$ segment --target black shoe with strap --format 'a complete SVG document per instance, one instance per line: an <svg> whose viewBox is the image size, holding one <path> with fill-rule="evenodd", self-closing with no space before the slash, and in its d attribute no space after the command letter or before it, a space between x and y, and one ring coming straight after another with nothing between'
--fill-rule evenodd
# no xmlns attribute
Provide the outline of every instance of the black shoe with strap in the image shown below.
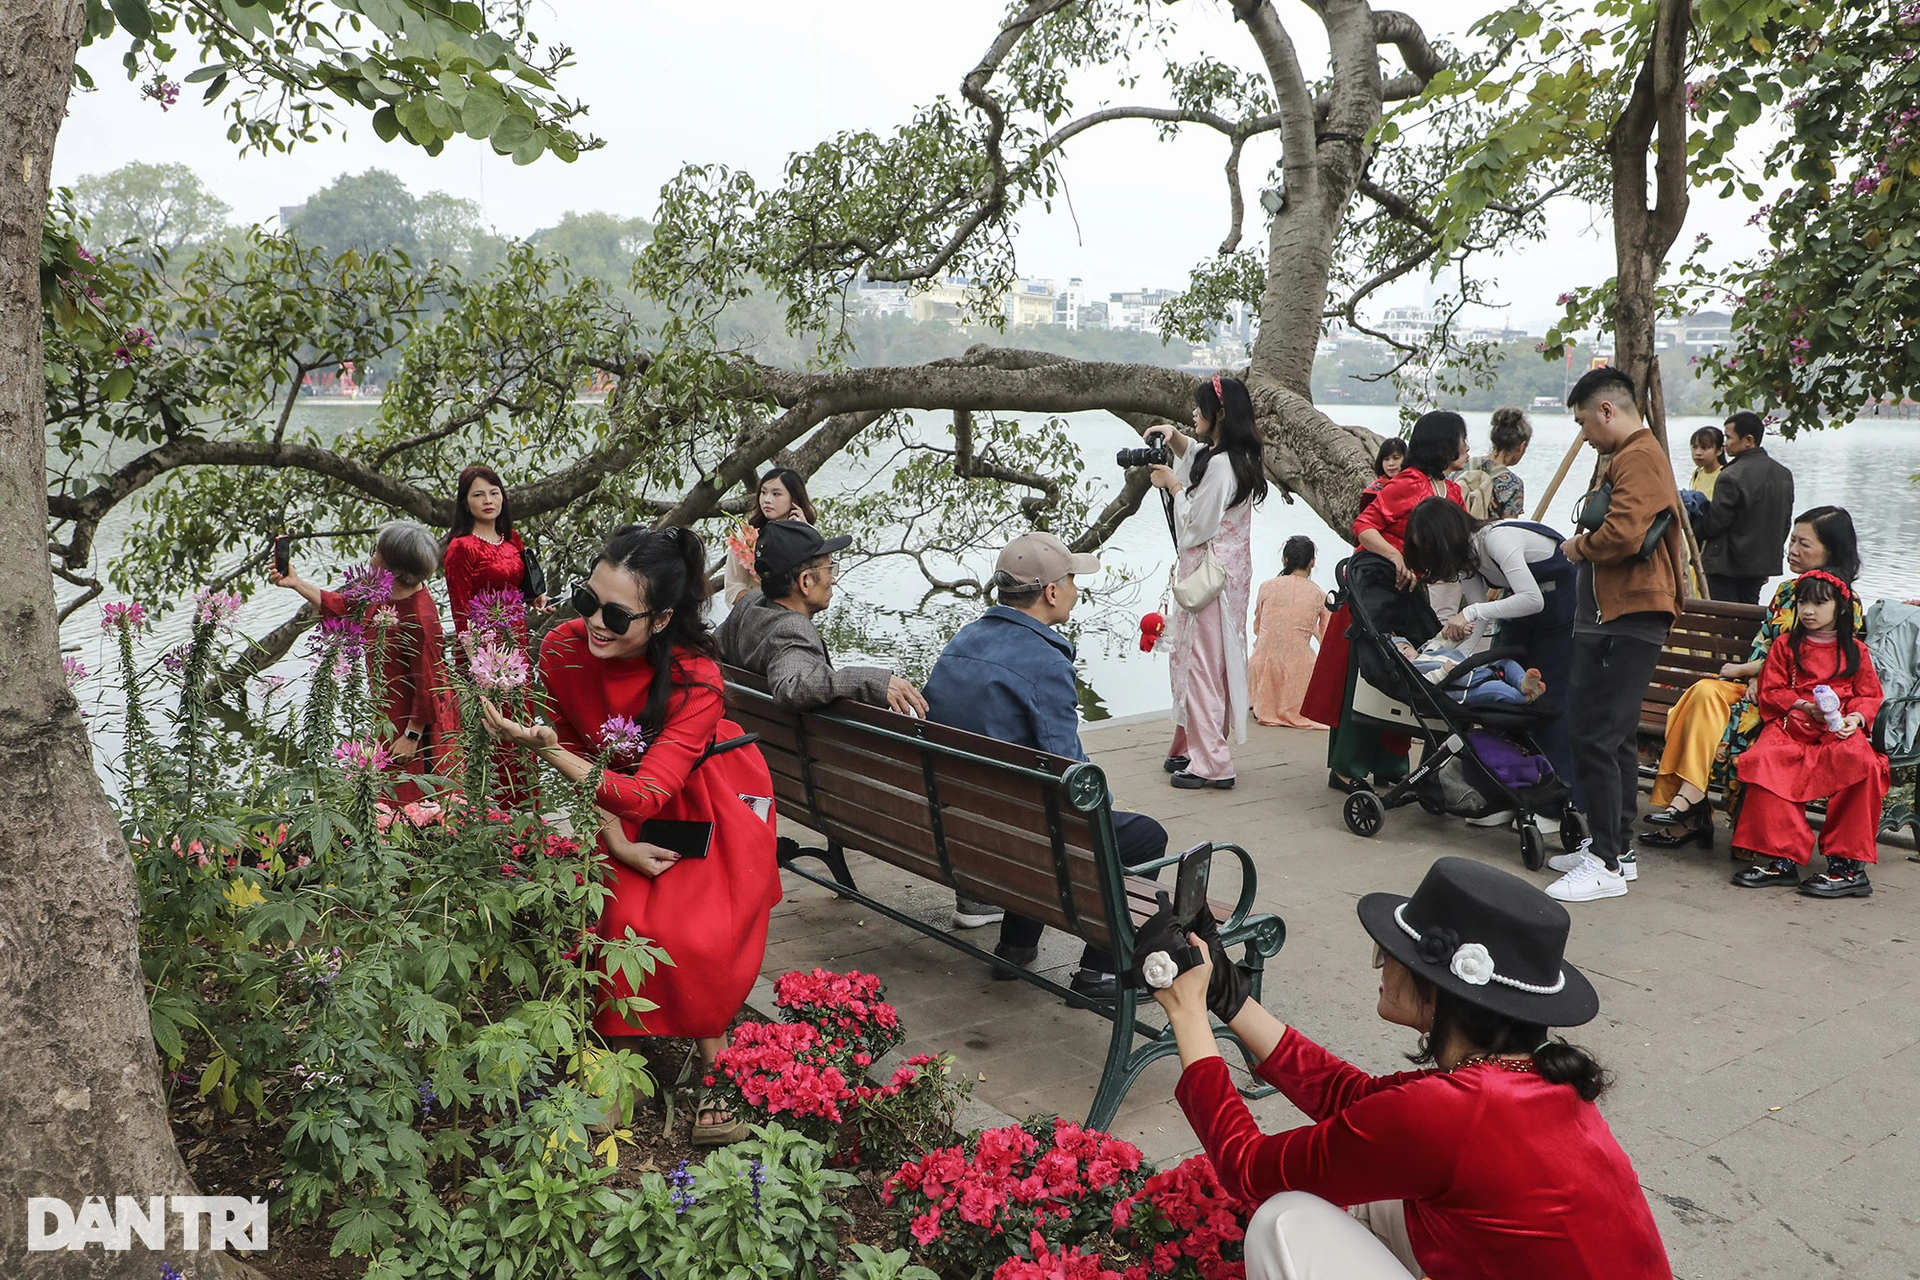
<svg viewBox="0 0 1920 1280"><path fill-rule="evenodd" d="M1186 769L1190 762L1190 757L1186 755L1169 755L1163 761L1163 770L1171 775Z"/></svg>
<svg viewBox="0 0 1920 1280"><path fill-rule="evenodd" d="M1799 892L1807 896L1824 898L1863 897L1872 895L1872 887L1862 863L1856 860L1829 857L1827 871L1800 884Z"/></svg>
<svg viewBox="0 0 1920 1280"><path fill-rule="evenodd" d="M1715 837L1715 826L1710 808L1702 803L1682 811L1677 821L1656 824L1658 829L1636 835L1635 840L1642 847L1661 849L1676 849L1692 843L1702 848L1712 848ZM1654 822L1660 814L1648 815L1647 821Z"/></svg>
<svg viewBox="0 0 1920 1280"><path fill-rule="evenodd" d="M1786 858L1773 858L1760 861L1734 874L1732 883L1741 887L1759 888L1776 886L1789 887L1799 883L1798 866Z"/></svg>
<svg viewBox="0 0 1920 1280"><path fill-rule="evenodd" d="M1696 811L1710 810L1710 805L1705 801L1684 804L1674 803L1644 815L1642 820L1650 826L1659 827L1670 827L1683 824L1695 820Z"/></svg>
<svg viewBox="0 0 1920 1280"><path fill-rule="evenodd" d="M1344 779L1336 771L1330 771L1327 784L1329 788L1345 794L1351 794L1358 791L1373 790L1371 785L1366 779Z"/></svg>
<svg viewBox="0 0 1920 1280"><path fill-rule="evenodd" d="M1187 790L1208 789L1231 790L1235 785L1235 778L1231 777L1217 779L1205 778L1183 769L1173 774L1170 780L1173 787Z"/></svg>

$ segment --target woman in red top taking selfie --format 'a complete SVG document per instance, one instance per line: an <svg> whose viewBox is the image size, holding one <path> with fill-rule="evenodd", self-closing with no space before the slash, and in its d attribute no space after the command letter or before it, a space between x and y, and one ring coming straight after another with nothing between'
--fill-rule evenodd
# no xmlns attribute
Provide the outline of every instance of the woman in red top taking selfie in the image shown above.
<svg viewBox="0 0 1920 1280"><path fill-rule="evenodd" d="M1519 877L1467 859L1438 859L1411 898L1377 892L1362 898L1357 909L1382 973L1377 1014L1424 1035L1414 1061L1427 1069L1374 1077L1339 1059L1247 998L1248 981L1212 940L1192 937L1212 958L1157 992L1178 1042L1183 1071L1175 1095L1228 1190L1258 1208L1244 1238L1247 1280L1671 1280L1672 1272L1637 1175L1595 1104L1610 1078L1585 1051L1549 1035L1548 1027L1586 1024L1598 1013L1592 984L1562 958L1570 920L1565 908ZM1227 1023L1261 1063L1257 1071L1314 1122L1281 1134L1262 1134L1238 1094L1215 1044L1209 1013Z"/></svg>

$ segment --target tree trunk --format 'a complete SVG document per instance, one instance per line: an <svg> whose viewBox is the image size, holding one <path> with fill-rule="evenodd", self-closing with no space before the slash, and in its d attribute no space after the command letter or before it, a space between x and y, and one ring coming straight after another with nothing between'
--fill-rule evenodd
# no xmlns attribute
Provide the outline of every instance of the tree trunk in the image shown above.
<svg viewBox="0 0 1920 1280"><path fill-rule="evenodd" d="M158 1261L135 1239L131 1251L26 1254L27 1197L56 1196L78 1209L87 1196L195 1194L168 1125L137 951L138 904L132 864L115 815L94 772L86 730L61 668L54 593L45 565L46 515L39 242L48 195L49 160L66 103L86 6L78 0L0 0L0 830L7 832L0 861L0 1040L6 1047L0 1132L0 1254L19 1263L32 1257L32 1274L83 1277L158 1274ZM191 1276L228 1275L221 1259L172 1249L162 1255ZM179 1218L170 1218L172 1240L179 1240Z"/></svg>

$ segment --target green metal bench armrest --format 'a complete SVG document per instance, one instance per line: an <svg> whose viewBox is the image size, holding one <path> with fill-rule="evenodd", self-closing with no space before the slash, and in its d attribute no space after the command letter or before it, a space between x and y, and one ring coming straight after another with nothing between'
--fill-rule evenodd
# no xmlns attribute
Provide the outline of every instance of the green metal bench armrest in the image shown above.
<svg viewBox="0 0 1920 1280"><path fill-rule="evenodd" d="M1228 919L1219 926L1223 933L1237 929L1245 923L1252 909L1257 882L1257 875L1248 852L1238 845L1216 842L1209 845L1212 852L1229 851L1239 859L1242 872L1240 894ZM1126 868L1132 874L1144 874L1179 863L1184 854L1172 854Z"/></svg>
<svg viewBox="0 0 1920 1280"><path fill-rule="evenodd" d="M1902 765L1915 762L1916 752L1896 759L1887 751L1886 739L1893 723L1893 716L1905 708L1920 704L1920 695L1886 699L1879 710L1871 729L1871 742L1877 752L1889 756L1891 763Z"/></svg>

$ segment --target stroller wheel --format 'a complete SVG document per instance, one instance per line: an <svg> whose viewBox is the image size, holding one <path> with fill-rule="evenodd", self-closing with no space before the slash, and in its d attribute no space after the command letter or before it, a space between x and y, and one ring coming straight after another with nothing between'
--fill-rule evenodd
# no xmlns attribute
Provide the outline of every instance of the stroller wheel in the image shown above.
<svg viewBox="0 0 1920 1280"><path fill-rule="evenodd" d="M1544 866L1546 858L1546 849L1545 838L1536 823L1530 822L1521 828L1523 865L1530 871L1538 871Z"/></svg>
<svg viewBox="0 0 1920 1280"><path fill-rule="evenodd" d="M1357 835L1370 838L1378 834L1384 825L1385 809L1378 795L1371 790L1354 792L1348 795L1343 806L1343 817L1350 830Z"/></svg>
<svg viewBox="0 0 1920 1280"><path fill-rule="evenodd" d="M1584 814L1569 808L1563 817L1560 829L1560 841L1565 852L1573 852L1590 833Z"/></svg>

